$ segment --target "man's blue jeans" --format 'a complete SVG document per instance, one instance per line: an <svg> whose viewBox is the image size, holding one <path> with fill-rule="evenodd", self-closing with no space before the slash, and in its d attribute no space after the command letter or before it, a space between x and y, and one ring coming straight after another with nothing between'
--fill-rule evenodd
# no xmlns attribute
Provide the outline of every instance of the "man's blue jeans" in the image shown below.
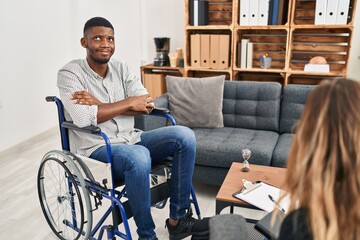
<svg viewBox="0 0 360 240"><path fill-rule="evenodd" d="M174 219L180 219L185 217L188 208L190 204L190 192L196 152L196 141L195 136L192 130L186 127L180 126L169 126L145 132L142 133L140 142L134 145L114 144L112 146L113 164L112 168L116 180L125 179L125 183L130 204L137 227L137 232L141 239L151 239L155 237L155 225L151 216L150 203L150 181L149 176L152 164L156 164L164 160L169 156L173 156L172 169L172 175L170 195L170 217ZM107 162L105 146L99 148L92 153L90 157L99 160L103 162Z"/></svg>

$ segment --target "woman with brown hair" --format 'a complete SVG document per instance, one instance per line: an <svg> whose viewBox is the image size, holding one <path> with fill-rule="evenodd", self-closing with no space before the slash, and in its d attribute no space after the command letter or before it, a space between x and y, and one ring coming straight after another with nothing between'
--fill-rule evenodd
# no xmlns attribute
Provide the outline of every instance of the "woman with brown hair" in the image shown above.
<svg viewBox="0 0 360 240"><path fill-rule="evenodd" d="M296 127L296 132L289 155L285 190L289 195L291 199L289 214L285 219L282 225L279 239L302 239L333 240L348 239L353 240L360 239L360 106L360 83L349 79L337 79L335 80L324 80L311 94L308 99L303 113Z"/></svg>

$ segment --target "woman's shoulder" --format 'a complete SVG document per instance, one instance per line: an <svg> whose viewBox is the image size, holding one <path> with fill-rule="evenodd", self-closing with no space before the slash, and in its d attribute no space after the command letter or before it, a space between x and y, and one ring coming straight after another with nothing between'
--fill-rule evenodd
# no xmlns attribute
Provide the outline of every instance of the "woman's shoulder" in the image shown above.
<svg viewBox="0 0 360 240"><path fill-rule="evenodd" d="M294 240L307 240L312 239L312 235L311 230L308 214L308 209L304 208L300 208L289 213L285 218L282 224L280 232L279 240L285 240L289 239Z"/></svg>

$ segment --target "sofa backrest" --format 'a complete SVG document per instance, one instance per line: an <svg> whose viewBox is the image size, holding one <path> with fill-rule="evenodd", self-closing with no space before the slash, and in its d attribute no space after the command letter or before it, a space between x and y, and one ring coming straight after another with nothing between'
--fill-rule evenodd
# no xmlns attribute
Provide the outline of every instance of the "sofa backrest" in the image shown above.
<svg viewBox="0 0 360 240"><path fill-rule="evenodd" d="M295 125L300 118L303 111L306 100L310 94L312 90L317 86L315 85L305 85L291 84L283 87L282 99L281 103L280 124L280 133L293 133Z"/></svg>
<svg viewBox="0 0 360 240"><path fill-rule="evenodd" d="M224 127L231 127L252 129L259 130L264 130L279 131L280 102L282 85L276 82L263 82L241 81L225 81L224 90L223 111Z"/></svg>

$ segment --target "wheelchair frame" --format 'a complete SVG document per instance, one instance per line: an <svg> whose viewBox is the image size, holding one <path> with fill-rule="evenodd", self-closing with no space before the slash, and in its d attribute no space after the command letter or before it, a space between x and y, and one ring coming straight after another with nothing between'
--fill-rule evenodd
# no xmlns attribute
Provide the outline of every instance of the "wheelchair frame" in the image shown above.
<svg viewBox="0 0 360 240"><path fill-rule="evenodd" d="M115 239L115 235L123 239L132 240L128 220L132 215L128 200L122 201L126 195L126 185L120 191L115 188L121 185L114 182L112 164L111 146L110 141L106 134L102 132L99 127L92 126L80 128L70 122L65 121L63 104L60 99L55 96L49 96L45 98L47 102L55 102L57 106L62 148L63 150L53 150L45 154L41 162L38 173L37 184L39 200L44 215L50 227L57 237L63 240L78 239L82 238L86 239L102 239L105 231L107 232L107 239ZM87 165L82 158L70 152L68 133L68 129L76 131L80 131L92 134L100 135L105 141L107 152L107 159L108 163L104 163L110 172L111 188L106 187L107 181L103 179L102 184L96 181ZM160 208L164 207L169 196L169 181L151 188L151 205ZM104 198L110 200L111 204L95 226L93 227L92 211L96 211ZM167 109L154 109L152 116L166 117L174 125L176 125L176 121ZM191 195L190 202L194 205L196 213L199 219L201 218L200 211L193 186L191 186ZM108 225L104 224L111 212L112 214L113 225ZM47 183L53 184L53 180L55 184L59 183L61 187L50 188ZM121 232L118 227L123 222L125 232ZM93 210L90 197L91 195L94 199L95 208ZM62 216L67 214L68 210L71 216ZM89 159L93 162L99 162L98 160ZM65 204L70 202L70 209ZM48 170L52 165L57 165L53 168ZM97 238L94 235L99 231ZM57 218L52 215L59 214ZM163 165L163 167L168 167L168 165ZM83 204L83 197L85 201Z"/></svg>

